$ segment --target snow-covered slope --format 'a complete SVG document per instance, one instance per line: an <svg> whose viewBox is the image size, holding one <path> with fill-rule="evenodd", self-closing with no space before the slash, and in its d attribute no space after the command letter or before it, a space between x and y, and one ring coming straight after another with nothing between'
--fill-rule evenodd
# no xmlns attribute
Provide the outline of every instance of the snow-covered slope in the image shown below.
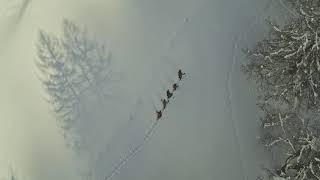
<svg viewBox="0 0 320 180"><path fill-rule="evenodd" d="M240 64L245 60L240 48L249 46L264 34L264 19L274 11L279 4L268 1L262 1L256 2L248 0L239 2L223 1L188 1L182 4L177 1L170 3L166 1L158 2L147 2L137 5L137 1L126 6L127 20L132 23L124 25L130 30L129 34L134 34L123 48L114 48L119 50L118 59L123 63L120 67L132 84L128 93L144 99L143 110L135 124L137 130L134 131L135 127L126 127L131 133L127 134L125 129L120 131L121 135L109 141L109 148L118 153L120 158L124 156L126 147L138 145L142 139L141 127L148 127L144 122L150 123L154 118L153 103L158 103L167 88L175 81L178 68L184 69L188 74L187 78L166 111L164 120L160 122L153 136L140 153L126 165L114 179L243 179L254 179L258 173L260 163L258 149L256 145L256 125L258 117L257 109L255 105L255 95L249 91L249 85L240 71ZM102 158L99 162L97 174L101 175L111 171L114 164L102 166ZM101 151L99 157L108 156L107 151ZM116 154L109 152L109 156L116 159ZM131 43L139 43L138 47L130 46ZM120 52L128 47L127 53ZM130 142L127 146L121 143ZM111 160L108 162L118 162L115 160ZM137 137L130 135L135 133ZM126 81L124 86L129 85Z"/></svg>
<svg viewBox="0 0 320 180"><path fill-rule="evenodd" d="M136 0L118 1L114 0L100 1L59 0L57 1L33 1L27 15L22 22L16 36L6 52L0 54L0 58L13 59L7 62L1 62L3 73L2 79L6 84L6 98L16 97L13 103L23 103L16 107L13 104L9 111L28 115L17 117L14 122L16 126L20 121L38 123L27 130L30 135L36 136L41 134L42 140L29 138L34 149L27 145L28 150L25 155L32 167L28 176L44 177L48 174L48 179L57 179L57 168L61 162L52 158L44 159L54 161L53 165L48 165L35 155L39 150L45 150L41 156L50 157L57 152L58 158L70 156L62 146L60 140L52 130L46 131L36 127L48 128L53 124L40 94L41 88L34 72L35 46L38 28L59 34L60 25L63 17L69 18L78 24L86 26L88 31L102 41L106 42L113 55L114 71L119 72L122 78L112 89L107 111L110 115L103 121L86 121L81 124L83 135L88 143L86 148L73 159L68 157L68 171L73 164L76 172L81 165L85 169L90 169L95 179L103 179L129 150L140 144L155 119L155 109L160 107L160 98L165 96L165 92L177 78L177 71L180 67L188 74L165 112L164 117L157 125L154 132L137 155L129 161L113 179L134 179L138 180L161 179L202 179L207 180L254 179L258 171L259 157L258 149L255 144L257 112L255 104L255 95L248 90L250 86L241 73L239 68L244 59L241 48L251 45L264 34L263 19L275 13L280 4L275 0L236 0ZM16 96L9 88L20 88L23 93ZM12 81L22 81L27 84L11 85ZM48 143L52 149L56 148L58 152L48 151ZM53 145L49 142L53 139L60 142ZM9 77L13 80L6 82L4 77ZM8 112L6 118L15 117ZM21 51L17 56L16 49ZM25 102L33 102L32 106ZM34 155L29 158L30 151ZM39 174L35 173L40 167ZM19 74L23 70L23 75Z"/></svg>
<svg viewBox="0 0 320 180"><path fill-rule="evenodd" d="M32 0L0 0L0 41L3 42L9 41L11 36L13 35L16 30L19 23L23 18L24 15L31 1ZM3 48L1 43L0 46L0 52L5 46Z"/></svg>

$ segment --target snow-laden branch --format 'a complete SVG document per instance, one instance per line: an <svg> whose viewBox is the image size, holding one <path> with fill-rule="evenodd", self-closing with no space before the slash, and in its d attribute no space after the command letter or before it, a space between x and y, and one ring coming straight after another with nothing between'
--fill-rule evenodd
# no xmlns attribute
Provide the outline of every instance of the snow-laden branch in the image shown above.
<svg viewBox="0 0 320 180"><path fill-rule="evenodd" d="M320 175L320 121L319 117L320 107L320 100L319 96L320 90L320 58L319 37L320 15L320 1L316 0L285 0L289 8L297 15L290 19L286 24L281 26L269 20L271 33L269 38L259 41L253 49L245 51L248 57L249 62L243 66L243 71L257 83L258 100L257 104L264 113L264 117L261 118L261 126L259 138L260 143L276 156L274 160L276 165L270 170L272 177L277 177L284 179L295 179L299 180L310 179L319 179Z"/></svg>

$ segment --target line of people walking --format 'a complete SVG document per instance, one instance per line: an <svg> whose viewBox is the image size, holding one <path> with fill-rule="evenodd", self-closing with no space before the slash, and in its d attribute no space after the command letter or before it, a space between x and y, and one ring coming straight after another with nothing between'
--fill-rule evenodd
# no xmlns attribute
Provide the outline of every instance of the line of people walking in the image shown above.
<svg viewBox="0 0 320 180"><path fill-rule="evenodd" d="M162 104L162 109L158 111L159 110L156 110L157 120L161 119L163 111L166 109L167 105L168 104L170 99L172 98L173 94L179 87L178 83L174 83L173 85L172 83L172 92L168 89L166 92L166 96L167 96L166 98L162 98L161 100ZM183 70L179 69L178 72L178 77L179 81L183 80L181 79L187 74L181 71Z"/></svg>

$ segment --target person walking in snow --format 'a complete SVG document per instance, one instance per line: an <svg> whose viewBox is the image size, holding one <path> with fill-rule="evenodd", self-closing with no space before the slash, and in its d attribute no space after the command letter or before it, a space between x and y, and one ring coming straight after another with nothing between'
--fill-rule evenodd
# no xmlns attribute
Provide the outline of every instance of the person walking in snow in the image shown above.
<svg viewBox="0 0 320 180"><path fill-rule="evenodd" d="M159 120L162 116L162 111L160 110L161 111L156 111L157 116L157 120Z"/></svg>
<svg viewBox="0 0 320 180"><path fill-rule="evenodd" d="M173 91L176 91L178 87L179 87L177 83L174 83L172 87L173 87Z"/></svg>
<svg viewBox="0 0 320 180"><path fill-rule="evenodd" d="M168 90L166 91L168 102L171 97L172 97L173 93L172 93Z"/></svg>
<svg viewBox="0 0 320 180"><path fill-rule="evenodd" d="M161 100L163 107L163 111L165 109L169 101L165 99L161 99Z"/></svg>
<svg viewBox="0 0 320 180"><path fill-rule="evenodd" d="M182 77L187 74L185 72L184 74L180 68L178 72L178 77L181 82Z"/></svg>

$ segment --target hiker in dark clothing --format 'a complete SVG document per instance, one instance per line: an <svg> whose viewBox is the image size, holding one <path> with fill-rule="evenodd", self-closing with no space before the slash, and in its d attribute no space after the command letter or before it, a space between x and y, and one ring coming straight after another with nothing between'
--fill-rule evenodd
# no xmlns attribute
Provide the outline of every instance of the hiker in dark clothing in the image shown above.
<svg viewBox="0 0 320 180"><path fill-rule="evenodd" d="M173 87L173 91L176 91L178 87L179 87L177 83L174 83L172 87Z"/></svg>
<svg viewBox="0 0 320 180"><path fill-rule="evenodd" d="M159 120L162 116L162 111L160 110L161 111L156 111L157 116L157 120Z"/></svg>
<svg viewBox="0 0 320 180"><path fill-rule="evenodd" d="M161 99L161 100L163 107L163 111L165 109L169 101L165 99Z"/></svg>
<svg viewBox="0 0 320 180"><path fill-rule="evenodd" d="M186 73L183 73L181 69L179 69L178 73L178 77L180 81L185 74L186 76Z"/></svg>
<svg viewBox="0 0 320 180"><path fill-rule="evenodd" d="M167 98L168 100L172 97L173 93L171 93L168 89L166 93L167 94Z"/></svg>

